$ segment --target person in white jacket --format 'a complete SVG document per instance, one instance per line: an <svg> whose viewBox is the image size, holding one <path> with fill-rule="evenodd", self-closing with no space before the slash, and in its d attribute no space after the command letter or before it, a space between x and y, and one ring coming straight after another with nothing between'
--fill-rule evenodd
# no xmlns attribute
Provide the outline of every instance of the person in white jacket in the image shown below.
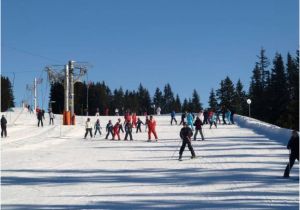
<svg viewBox="0 0 300 210"><path fill-rule="evenodd" d="M87 117L87 120L85 124L86 132L84 138L85 140L88 134L89 132L90 134L91 139L93 137L92 132L93 125L92 124L89 117L88 119Z"/></svg>

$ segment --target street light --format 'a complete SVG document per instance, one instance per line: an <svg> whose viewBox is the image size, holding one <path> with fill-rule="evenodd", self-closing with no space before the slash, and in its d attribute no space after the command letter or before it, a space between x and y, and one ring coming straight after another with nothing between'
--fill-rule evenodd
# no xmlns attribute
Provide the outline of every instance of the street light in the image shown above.
<svg viewBox="0 0 300 210"><path fill-rule="evenodd" d="M250 105L252 101L250 100L252 99L247 99L247 103L249 106L249 118L251 116L250 113Z"/></svg>

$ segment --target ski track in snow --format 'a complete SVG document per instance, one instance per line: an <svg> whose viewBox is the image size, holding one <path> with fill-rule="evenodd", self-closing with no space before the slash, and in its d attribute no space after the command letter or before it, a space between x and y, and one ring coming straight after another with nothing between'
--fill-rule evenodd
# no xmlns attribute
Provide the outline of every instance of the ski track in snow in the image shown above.
<svg viewBox="0 0 300 210"><path fill-rule="evenodd" d="M34 115L17 108L15 112L7 113L9 138L1 139L1 209L155 209L299 209L299 179L297 180L299 168L297 160L291 172L291 179L285 179L281 178L288 160L288 151L285 145L278 141L260 133L251 128L241 127L237 125L218 125L217 129L204 125L205 141L192 141L196 155L200 157L192 161L187 147L183 154L183 161L177 161L178 153L181 142L178 135L181 127L176 125L170 126L170 116L155 116L158 125L157 130L159 142L146 142L147 134L144 126L141 133L136 134L133 128L133 135L134 141L113 141L104 139L106 122L111 118L114 124L118 117L112 117L100 116L102 135L95 138L83 140L85 117L77 117L77 126L63 126L59 124L61 116L57 115L53 126L48 125L49 119L47 113L43 128L38 128L36 119ZM97 117L91 117L93 123ZM126 135L121 133L121 139Z"/></svg>

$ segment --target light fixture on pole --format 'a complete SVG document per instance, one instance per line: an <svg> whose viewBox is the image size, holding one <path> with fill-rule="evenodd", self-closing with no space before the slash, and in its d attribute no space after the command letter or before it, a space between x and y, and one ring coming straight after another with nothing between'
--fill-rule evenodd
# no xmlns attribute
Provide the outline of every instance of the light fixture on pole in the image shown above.
<svg viewBox="0 0 300 210"><path fill-rule="evenodd" d="M250 100L252 99L247 99L247 103L249 106L249 118L251 116L250 113L251 113L250 110L250 105L252 101Z"/></svg>

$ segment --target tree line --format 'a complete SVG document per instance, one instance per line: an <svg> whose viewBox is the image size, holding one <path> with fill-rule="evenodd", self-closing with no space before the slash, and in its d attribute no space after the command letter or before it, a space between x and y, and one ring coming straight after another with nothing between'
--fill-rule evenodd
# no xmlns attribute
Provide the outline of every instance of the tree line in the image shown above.
<svg viewBox="0 0 300 210"><path fill-rule="evenodd" d="M1 112L7 111L10 108L15 106L14 101L13 88L11 83L8 77L5 77L1 75Z"/></svg>
<svg viewBox="0 0 300 210"><path fill-rule="evenodd" d="M104 82L89 83L88 85L86 82L80 83L76 83L74 87L74 103L75 105L74 110L77 115L85 115L88 110L89 114L93 115L98 111L102 114L104 114L106 109L108 109L110 115L115 114L115 109L118 109L120 114L122 114L128 110L143 115L144 113L153 114L155 110L159 107L161 108L161 113L169 113L173 111L179 112L187 110L198 112L202 109L202 105L200 102L200 97L197 91L193 89L192 98L187 99L186 98L182 104L178 94L175 95L170 84L166 84L162 90L157 87L153 96L151 96L148 90L141 83L136 90L124 90L122 87L112 90ZM64 104L64 96L63 85L59 83L51 84L50 95L50 101L55 101L52 105L52 109L54 113L62 113Z"/></svg>

